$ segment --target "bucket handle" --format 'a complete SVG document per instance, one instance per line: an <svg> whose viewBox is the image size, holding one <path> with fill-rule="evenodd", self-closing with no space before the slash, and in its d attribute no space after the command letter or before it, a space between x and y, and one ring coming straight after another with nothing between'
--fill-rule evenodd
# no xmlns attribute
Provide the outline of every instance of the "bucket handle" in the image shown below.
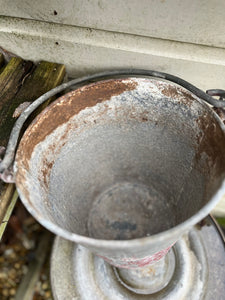
<svg viewBox="0 0 225 300"><path fill-rule="evenodd" d="M225 97L225 90L219 89L209 89L211 90L207 90L206 93L211 96L215 96L219 97L219 100L223 100ZM218 114L224 124L225 124L225 109L222 107L213 107L214 111Z"/></svg>
<svg viewBox="0 0 225 300"><path fill-rule="evenodd" d="M156 78L163 79L168 81L173 82L183 87L208 103L217 108L225 107L225 101L222 100L225 96L225 90L208 90L206 93L188 82L176 76L161 72L151 70L133 69L124 69L120 70L108 71L86 76L66 82L53 89L44 94L34 101L29 107L25 109L17 120L11 132L9 140L5 154L3 159L0 163L0 179L7 183L11 182L15 182L13 171L13 164L20 133L23 126L25 122L34 110L47 100L57 94L68 88L73 87L74 89L81 85L88 82L93 81L115 77L122 76L143 76ZM218 100L212 97L217 96L219 92L220 99ZM0 148L2 153L3 147Z"/></svg>

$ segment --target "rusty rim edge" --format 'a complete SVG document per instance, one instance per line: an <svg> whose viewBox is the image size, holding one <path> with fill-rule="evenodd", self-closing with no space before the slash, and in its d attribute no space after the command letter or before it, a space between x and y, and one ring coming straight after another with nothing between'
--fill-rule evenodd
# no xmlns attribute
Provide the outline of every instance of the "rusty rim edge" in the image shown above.
<svg viewBox="0 0 225 300"><path fill-rule="evenodd" d="M72 80L57 87L51 90L40 97L31 104L20 116L13 127L7 147L5 155L3 159L0 164L0 179L6 182L15 182L14 178L13 173L9 168L13 163L15 155L16 147L18 143L19 135L24 123L32 112L40 105L48 99L58 93L64 90L69 87L84 83L88 81L93 80L115 76L120 76L124 75L133 76L143 76L159 78L173 82L183 87L198 97L202 99L215 107L225 107L225 101L215 99L203 91L186 81L176 76L161 72L151 70L133 69L125 69L123 70L107 71L87 76Z"/></svg>

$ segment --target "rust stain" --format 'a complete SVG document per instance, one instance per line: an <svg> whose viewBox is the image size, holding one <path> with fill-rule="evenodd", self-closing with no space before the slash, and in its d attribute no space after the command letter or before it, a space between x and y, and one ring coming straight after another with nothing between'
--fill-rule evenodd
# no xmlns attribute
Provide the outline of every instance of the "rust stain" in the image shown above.
<svg viewBox="0 0 225 300"><path fill-rule="evenodd" d="M225 145L225 135L219 124L211 114L207 114L207 116L202 116L198 118L197 122L201 132L197 138L196 161L200 161L203 153L207 154L207 167L204 172L208 175L214 172L214 176L220 176L225 173L225 151L224 153Z"/></svg>
<svg viewBox="0 0 225 300"><path fill-rule="evenodd" d="M43 181L46 187L48 187L49 183L49 179L50 173L54 163L52 162L48 162L50 161L45 160L43 164L44 166L43 170L42 168Z"/></svg>
<svg viewBox="0 0 225 300"><path fill-rule="evenodd" d="M143 116L141 120L144 122L147 122L148 120L149 119L145 116Z"/></svg>
<svg viewBox="0 0 225 300"><path fill-rule="evenodd" d="M165 96L173 98L178 96L177 89L177 87L169 85L165 85L161 91L164 96L165 94Z"/></svg>
<svg viewBox="0 0 225 300"><path fill-rule="evenodd" d="M224 124L225 124L225 109L223 108L219 108L213 107L214 110L218 115L221 119Z"/></svg>
<svg viewBox="0 0 225 300"><path fill-rule="evenodd" d="M224 133L219 124L212 114L208 111L205 115L201 115L196 121L200 130L200 134L197 138L196 148L195 146L196 154L195 158L196 162L196 167L200 165L200 172L203 173L203 172L208 176L214 172L214 176L222 176L225 172L225 155L224 151L225 147L225 137ZM177 100L187 106L191 106L192 102L196 100L192 94L182 88L175 86L169 85L165 85L161 83L157 84L163 95ZM207 162L202 169L201 161L203 152L206 155Z"/></svg>
<svg viewBox="0 0 225 300"><path fill-rule="evenodd" d="M161 92L161 93L167 97L172 98L178 100L188 106L190 106L192 101L196 101L196 99L192 95L191 93L186 91L182 88L178 86L167 84L160 84Z"/></svg>
<svg viewBox="0 0 225 300"><path fill-rule="evenodd" d="M144 270L144 272L142 271L144 276L146 276L146 272L148 276L149 274L151 277L152 273L154 276L156 273L156 269L155 271L154 267L150 266L150 268L149 266L147 270Z"/></svg>
<svg viewBox="0 0 225 300"><path fill-rule="evenodd" d="M48 148L45 153L45 156L40 163L43 167L40 171L38 178L39 182L43 182L46 188L48 188L49 184L49 180L51 171L54 164L54 161L50 161L48 158L48 154L50 153L52 154L56 154L57 151L55 150L57 149L56 145L52 144L48 146ZM62 143L65 144L65 143L66 142Z"/></svg>
<svg viewBox="0 0 225 300"><path fill-rule="evenodd" d="M67 122L72 117L88 107L92 107L99 103L103 102L110 99L113 96L119 95L126 91L130 91L136 89L137 83L133 81L126 81L123 79L113 79L95 83L82 87L59 98L48 107L41 113L38 116L32 123L22 138L17 154L17 158L18 164L23 165L28 169L28 162L36 145L42 141L59 126Z"/></svg>
<svg viewBox="0 0 225 300"><path fill-rule="evenodd" d="M68 134L71 130L72 129L78 128L82 123L87 124L89 123L85 120L81 120L81 123L75 123L71 124L67 123L67 127L64 133L61 137L57 144L54 143L49 145L45 152L45 158L44 156L41 162L42 169L40 170L39 179L40 182L44 182L45 187L48 189L49 184L49 180L51 171L54 164L54 163L55 162L48 158L50 153L50 157L55 157L59 154L60 150L66 143L67 138ZM136 120L140 122L148 122L149 120L148 115L148 111L144 111L140 113L135 113L135 106L133 109L129 110L125 110L125 111L120 108L115 108L115 114L116 118L118 113L122 111L123 112L125 117ZM99 119L103 119L105 114L108 109L110 109L107 104L104 104L104 105L103 109L99 112L98 113L97 120L93 119L93 123L97 124ZM117 116L121 118L121 114Z"/></svg>

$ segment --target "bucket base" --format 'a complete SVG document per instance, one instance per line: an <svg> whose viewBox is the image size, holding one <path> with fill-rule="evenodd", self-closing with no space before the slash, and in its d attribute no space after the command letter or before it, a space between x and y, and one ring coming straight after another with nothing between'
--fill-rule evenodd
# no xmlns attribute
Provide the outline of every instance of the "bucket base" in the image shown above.
<svg viewBox="0 0 225 300"><path fill-rule="evenodd" d="M133 292L137 294L143 294L147 295L149 294L153 294L163 289L170 282L175 270L175 264L176 260L174 251L172 249L165 256L158 261L153 264L147 266L134 269L120 268L113 267L116 276L118 280L124 287Z"/></svg>
<svg viewBox="0 0 225 300"><path fill-rule="evenodd" d="M158 232L163 231L174 226L176 222L173 222L173 208L166 204L166 201L165 197L152 187L151 188L137 182L118 182L118 183L103 191L95 200L90 211L88 221L88 230L89 236L96 239L115 240L126 240L153 235ZM163 222L156 222L157 218L157 213L160 211L161 216L167 216Z"/></svg>
<svg viewBox="0 0 225 300"><path fill-rule="evenodd" d="M52 254L51 269L51 280L54 299L61 300L68 299L97 300L106 299L110 300L129 299L133 300L140 299L189 299L193 300L206 299L222 299L225 292L225 270L223 266L225 262L225 250L224 241L212 219L207 217L203 226L196 225L190 232L182 237L171 249L165 259L160 261L159 267L169 263L170 267L170 273L166 274L167 278L166 284L160 286L160 279L156 281L157 273L157 265L151 265L141 269L135 270L118 269L113 267L100 258L91 253L88 249L56 236L56 238Z"/></svg>

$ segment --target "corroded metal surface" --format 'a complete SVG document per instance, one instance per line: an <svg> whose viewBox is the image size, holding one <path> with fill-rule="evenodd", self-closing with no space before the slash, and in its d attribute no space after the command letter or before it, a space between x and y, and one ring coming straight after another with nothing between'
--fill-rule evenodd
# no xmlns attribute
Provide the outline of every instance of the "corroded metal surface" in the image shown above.
<svg viewBox="0 0 225 300"><path fill-rule="evenodd" d="M225 160L225 143L224 126L218 116L202 101L179 86L155 79L137 78L124 78L97 82L80 88L60 98L41 113L28 129L23 137L18 149L15 166L16 184L22 200L32 214L46 227L55 233L89 248L93 252L119 263L122 259L138 261L169 247L185 232L193 225L207 215L219 199L224 190Z"/></svg>
<svg viewBox="0 0 225 300"><path fill-rule="evenodd" d="M162 291L154 293L150 295L143 295L144 289L148 287L150 281L154 279L157 275L154 265L140 270L138 275L136 275L136 281L128 280L135 277L135 270L117 269L120 277L119 279L115 276L114 269L100 258L96 257L86 249L71 242L58 237L55 240L51 261L51 281L55 300L73 299L86 300L102 300L100 299L114 300L125 299L138 300L136 299L167 300L171 299L176 300L184 299L191 300L200 300L223 299L225 291L225 284L224 280L225 272L224 266L225 260L225 250L224 241L211 219L207 217L207 224L201 227L197 226L191 229L189 233L184 235L171 251L175 253L175 266L173 275L167 285ZM129 277L124 271L131 273ZM122 279L126 284L121 283Z"/></svg>
<svg viewBox="0 0 225 300"><path fill-rule="evenodd" d="M137 85L135 81L125 82L122 80L113 81L115 80L109 80L100 85L100 86L96 83L79 89L64 96L60 98L60 100L49 106L34 122L34 128L38 127L38 131L34 129L29 136L29 146L26 146L26 151L24 159L26 163L26 166L36 145L43 141L45 137L52 133L56 129L60 126L67 123L69 119L83 110L87 107L92 107L99 103L103 102L107 100L116 95L119 95L126 91L134 90ZM22 145L27 142L24 137ZM52 116L52 110L54 110L54 119ZM66 136L62 136L62 140L66 139Z"/></svg>

